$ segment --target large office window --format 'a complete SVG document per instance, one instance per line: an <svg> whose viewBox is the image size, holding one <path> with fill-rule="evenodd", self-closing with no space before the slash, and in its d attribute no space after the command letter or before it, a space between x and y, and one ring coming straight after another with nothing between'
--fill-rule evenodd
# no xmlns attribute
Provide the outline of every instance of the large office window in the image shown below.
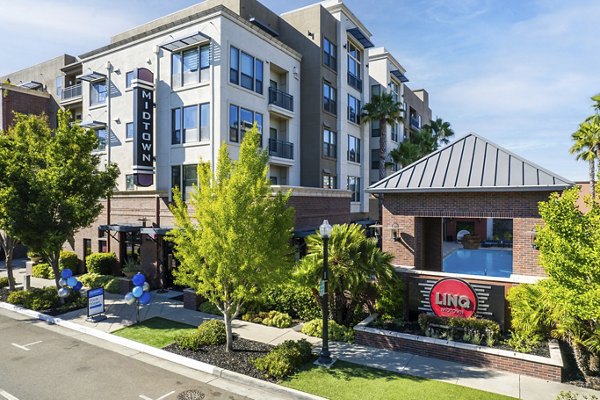
<svg viewBox="0 0 600 400"><path fill-rule="evenodd" d="M381 133L380 125L380 121L378 120L372 120L371 123L371 137L379 137Z"/></svg>
<svg viewBox="0 0 600 400"><path fill-rule="evenodd" d="M90 106L93 106L103 104L106 102L107 94L107 82L104 80L96 82L92 82L90 86Z"/></svg>
<svg viewBox="0 0 600 400"><path fill-rule="evenodd" d="M251 55L232 46L230 49L230 82L261 94L263 93L263 78L264 68L263 61L260 60Z"/></svg>
<svg viewBox="0 0 600 400"><path fill-rule="evenodd" d="M323 38L323 64L337 71L337 46L331 42L328 38Z"/></svg>
<svg viewBox="0 0 600 400"><path fill-rule="evenodd" d="M361 68L361 52L356 45L355 45L350 41L348 41L348 84L353 87L361 91L362 91Z"/></svg>
<svg viewBox="0 0 600 400"><path fill-rule="evenodd" d="M209 103L205 103L198 105L194 105L181 108L172 109L172 144L191 143L201 142L210 140L210 116Z"/></svg>
<svg viewBox="0 0 600 400"><path fill-rule="evenodd" d="M347 157L348 161L350 161L360 163L361 158L360 155L360 139L355 137L351 135L348 135L348 148Z"/></svg>
<svg viewBox="0 0 600 400"><path fill-rule="evenodd" d="M371 152L371 169L376 170L380 169L379 168L379 149L372 149Z"/></svg>
<svg viewBox="0 0 600 400"><path fill-rule="evenodd" d="M328 82L324 82L323 87L323 106L324 110L334 114L336 114L337 110L337 100L336 89L332 87Z"/></svg>
<svg viewBox="0 0 600 400"><path fill-rule="evenodd" d="M184 201L188 201L191 195L194 185L198 185L197 172L197 164L190 164L188 165L175 165L171 167L171 189L177 188L176 187L180 189L182 198Z"/></svg>
<svg viewBox="0 0 600 400"><path fill-rule="evenodd" d="M229 110L230 141L238 143L242 140L246 131L251 128L256 121L259 134L262 135L263 127L263 114L234 105L230 105ZM261 144L262 146L262 139Z"/></svg>
<svg viewBox="0 0 600 400"><path fill-rule="evenodd" d="M209 78L209 72L210 60L209 56L210 48L208 44L200 47L196 47L172 53L172 86L175 88L200 82L206 82Z"/></svg>
<svg viewBox="0 0 600 400"><path fill-rule="evenodd" d="M351 191L352 193L352 197L351 201L354 202L360 202L360 177L348 176L347 185L347 190Z"/></svg>
<svg viewBox="0 0 600 400"><path fill-rule="evenodd" d="M323 131L323 156L334 158L336 158L337 152L337 142L336 133L330 130L325 128Z"/></svg>
<svg viewBox="0 0 600 400"><path fill-rule="evenodd" d="M347 116L348 120L357 124L361 123L360 122L360 116L361 102L357 99L354 97L350 95L348 95L348 105Z"/></svg>
<svg viewBox="0 0 600 400"><path fill-rule="evenodd" d="M102 129L98 129L95 131L97 139L99 140L98 145L98 147L94 150L99 151L104 151L106 148L108 138L107 137L107 129L105 128L100 128Z"/></svg>

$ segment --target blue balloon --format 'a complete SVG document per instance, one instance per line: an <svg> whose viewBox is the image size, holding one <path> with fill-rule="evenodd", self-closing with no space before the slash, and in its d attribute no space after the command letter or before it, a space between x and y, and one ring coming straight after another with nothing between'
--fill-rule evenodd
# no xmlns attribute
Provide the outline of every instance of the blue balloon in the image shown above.
<svg viewBox="0 0 600 400"><path fill-rule="evenodd" d="M82 290L81 289L83 286L81 282L79 281L77 281L76 285L71 288L76 291Z"/></svg>
<svg viewBox="0 0 600 400"><path fill-rule="evenodd" d="M73 276L73 272L69 269L67 268L62 270L61 275L62 278L67 279Z"/></svg>
<svg viewBox="0 0 600 400"><path fill-rule="evenodd" d="M137 286L141 286L144 284L145 280L144 274L138 273L137 274L133 276L132 280L134 285Z"/></svg>
<svg viewBox="0 0 600 400"><path fill-rule="evenodd" d="M143 294L144 293L143 288L142 286L135 286L132 291L133 296L137 298L140 298Z"/></svg>
<svg viewBox="0 0 600 400"><path fill-rule="evenodd" d="M78 282L76 278L72 276L67 279L67 285L73 288L77 283Z"/></svg>
<svg viewBox="0 0 600 400"><path fill-rule="evenodd" d="M151 296L149 292L143 292L142 296L139 299L140 303L143 305L145 305L149 303L150 302Z"/></svg>

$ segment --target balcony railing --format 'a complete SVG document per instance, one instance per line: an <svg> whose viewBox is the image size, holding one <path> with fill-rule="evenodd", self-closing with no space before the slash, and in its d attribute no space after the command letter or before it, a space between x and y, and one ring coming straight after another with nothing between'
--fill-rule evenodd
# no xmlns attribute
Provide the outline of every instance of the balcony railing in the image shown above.
<svg viewBox="0 0 600 400"><path fill-rule="evenodd" d="M410 118L410 126L411 128L416 130L420 130L421 128L419 121L419 119L412 116Z"/></svg>
<svg viewBox="0 0 600 400"><path fill-rule="evenodd" d="M292 112L293 112L293 96L278 89L271 87L269 89L269 104L273 104L277 106L281 107Z"/></svg>
<svg viewBox="0 0 600 400"><path fill-rule="evenodd" d="M72 86L67 87L62 90L61 100L63 100L63 101L72 99L83 96L82 95L82 86L81 84L77 84Z"/></svg>
<svg viewBox="0 0 600 400"><path fill-rule="evenodd" d="M281 140L273 139L269 139L269 156L275 156L288 159L294 159L293 150L293 143Z"/></svg>
<svg viewBox="0 0 600 400"><path fill-rule="evenodd" d="M363 84L362 80L356 76L348 72L347 76L347 80L349 85L355 88L360 92L362 92L362 88Z"/></svg>

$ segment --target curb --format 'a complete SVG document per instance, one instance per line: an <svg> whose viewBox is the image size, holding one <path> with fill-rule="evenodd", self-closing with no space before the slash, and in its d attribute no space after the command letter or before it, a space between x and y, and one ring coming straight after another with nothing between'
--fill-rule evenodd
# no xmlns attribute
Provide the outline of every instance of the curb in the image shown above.
<svg viewBox="0 0 600 400"><path fill-rule="evenodd" d="M179 355L141 343L77 324L63 319L45 314L7 303L0 302L0 308L37 319L91 336L159 358L236 383L241 383L254 388L290 395L295 399L318 400L326 400L325 398L303 392L251 377Z"/></svg>

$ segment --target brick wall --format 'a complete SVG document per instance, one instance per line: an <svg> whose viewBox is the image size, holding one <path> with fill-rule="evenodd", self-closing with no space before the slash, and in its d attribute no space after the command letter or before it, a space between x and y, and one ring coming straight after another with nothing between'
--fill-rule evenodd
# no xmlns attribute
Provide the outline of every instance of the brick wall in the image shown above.
<svg viewBox="0 0 600 400"><path fill-rule="evenodd" d="M296 221L295 225L296 229L314 228L320 226L324 219L328 220L330 224L341 224L350 222L350 197L296 196L292 196L289 201L288 204L296 209Z"/></svg>
<svg viewBox="0 0 600 400"><path fill-rule="evenodd" d="M545 272L538 266L538 251L532 247L532 232L536 224L542 224L538 211L538 202L547 200L549 192L492 192L486 193L470 192L468 193L428 193L386 194L384 199L383 220L383 250L394 254L394 264L414 266L422 269L425 252L430 252L437 248L437 235L433 237L426 237L422 234L424 225L420 218L501 218L513 220L513 274L543 276ZM398 235L401 240L393 241L392 234L394 230L398 230ZM431 227L426 230L431 234Z"/></svg>
<svg viewBox="0 0 600 400"><path fill-rule="evenodd" d="M441 343L433 343L420 339L416 335L414 340L403 337L381 334L384 330L373 330L364 329L355 329L355 340L357 344L395 351L401 351L416 354L423 356L446 360L480 367L493 369L531 376L538 378L559 382L562 380L562 367L552 362L546 363L534 360L542 358L533 356L521 357L511 357L458 347Z"/></svg>
<svg viewBox="0 0 600 400"><path fill-rule="evenodd" d="M33 114L40 115L44 113L49 116L50 110L50 101L49 97L39 96L32 94L24 93L19 90L10 90L10 88L6 88L0 91L3 95L1 99L2 123L3 126L0 126L0 130L4 130L13 125L14 119L14 112L25 114Z"/></svg>

